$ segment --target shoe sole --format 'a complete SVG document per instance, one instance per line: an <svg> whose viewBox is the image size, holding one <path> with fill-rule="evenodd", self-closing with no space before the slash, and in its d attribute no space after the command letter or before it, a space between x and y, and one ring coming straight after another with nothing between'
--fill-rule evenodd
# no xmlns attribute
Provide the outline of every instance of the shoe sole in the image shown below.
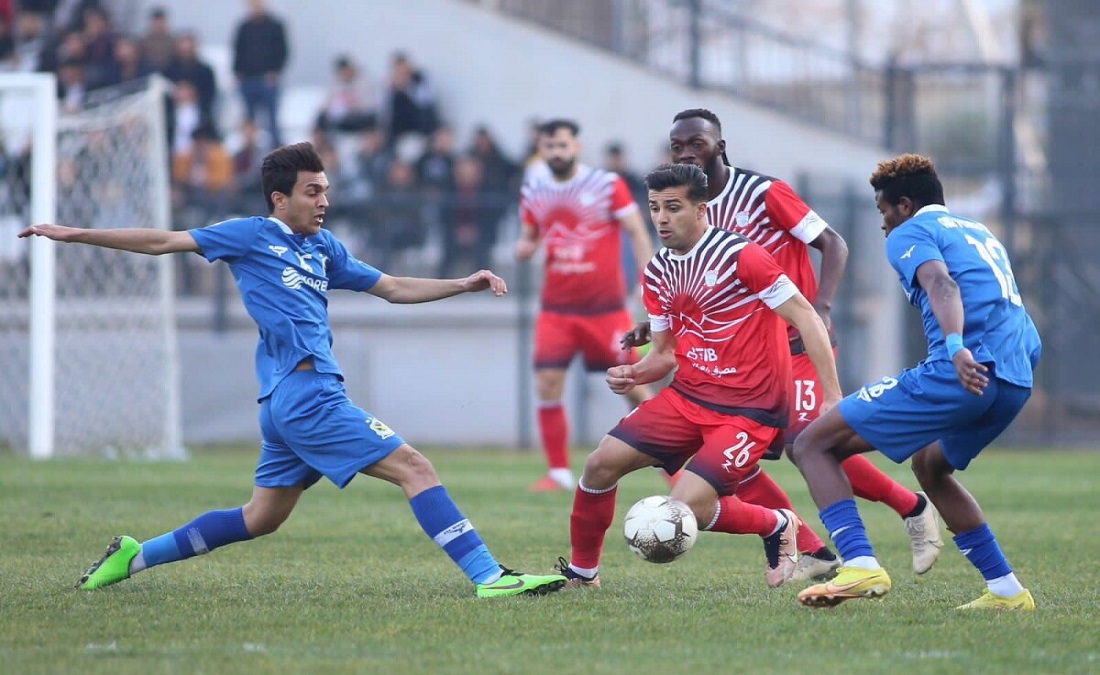
<svg viewBox="0 0 1100 675"><path fill-rule="evenodd" d="M547 595L564 589L566 585L566 580L563 579L550 582L524 591L521 595L531 595L538 596Z"/></svg>
<svg viewBox="0 0 1100 675"><path fill-rule="evenodd" d="M563 588L566 590L570 590L584 588L600 588L600 583L599 579L590 580L574 579L567 579Z"/></svg>
<svg viewBox="0 0 1100 675"><path fill-rule="evenodd" d="M93 563L81 577L75 586L77 588L83 588L90 578L102 565L106 560L121 549L122 536L116 536L112 541L103 555L97 562Z"/></svg>
<svg viewBox="0 0 1100 675"><path fill-rule="evenodd" d="M804 606L814 608L829 608L834 607L848 600L857 599L871 599L880 600L889 592L890 588L884 584L877 584L857 593L844 592L840 593L800 596L797 600Z"/></svg>

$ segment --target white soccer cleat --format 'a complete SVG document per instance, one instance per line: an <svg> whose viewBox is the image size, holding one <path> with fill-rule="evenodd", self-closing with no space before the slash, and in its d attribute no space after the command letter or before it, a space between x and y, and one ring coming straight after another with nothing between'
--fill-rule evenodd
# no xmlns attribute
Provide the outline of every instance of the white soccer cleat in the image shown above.
<svg viewBox="0 0 1100 675"><path fill-rule="evenodd" d="M913 559L913 571L919 575L924 574L930 570L937 560L943 545L943 541L940 529L940 518L936 508L923 492L917 492L927 501L924 509L919 515L904 519L905 528L910 541Z"/></svg>
<svg viewBox="0 0 1100 675"><path fill-rule="evenodd" d="M839 557L835 557L831 560L817 557L811 554L804 554L799 557L794 570L790 578L793 581L828 581L835 577L842 561Z"/></svg>

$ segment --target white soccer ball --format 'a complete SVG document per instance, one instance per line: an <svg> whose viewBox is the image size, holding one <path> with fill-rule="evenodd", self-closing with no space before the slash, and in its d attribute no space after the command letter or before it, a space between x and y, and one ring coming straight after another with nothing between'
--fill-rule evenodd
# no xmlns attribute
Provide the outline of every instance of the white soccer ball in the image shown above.
<svg viewBox="0 0 1100 675"><path fill-rule="evenodd" d="M624 537L629 549L646 561L656 563L669 563L681 557L693 547L698 535L697 521L692 511L685 503L666 496L651 496L643 499L634 504L627 513L624 524Z"/></svg>

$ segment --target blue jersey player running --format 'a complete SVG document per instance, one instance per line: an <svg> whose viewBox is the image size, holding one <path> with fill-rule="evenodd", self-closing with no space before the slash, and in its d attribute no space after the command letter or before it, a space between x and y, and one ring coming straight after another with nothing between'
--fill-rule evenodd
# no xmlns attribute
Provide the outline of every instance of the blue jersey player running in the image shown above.
<svg viewBox="0 0 1100 675"><path fill-rule="evenodd" d="M403 490L420 525L475 584L478 597L549 593L564 587L564 576L523 574L501 567L447 493L431 463L380 420L350 402L331 348L332 336L326 309L329 289L364 291L393 303L428 302L468 292L491 290L497 297L506 294L505 282L486 269L463 279L447 280L391 277L353 257L338 239L322 227L328 204L328 183L320 156L309 142L278 148L262 160L261 181L271 216L232 219L197 230L173 232L151 229L79 229L47 224L29 227L20 234L154 255L195 251L210 260L228 262L246 308L260 330L256 354L262 445L250 501L240 508L207 512L177 529L140 543L127 535L115 538L102 558L81 577L77 587L90 590L117 583L147 568L204 554L225 545L272 533L288 518L305 489L325 476L342 489L360 472L393 483Z"/></svg>
<svg viewBox="0 0 1100 675"><path fill-rule="evenodd" d="M870 180L886 234L886 253L911 304L920 309L929 347L928 357L917 366L860 389L810 425L795 442L794 458L808 485L824 523L845 562L833 580L806 588L798 596L803 606L830 607L850 599L883 596L892 583L875 556L839 462L849 456L876 449L898 463L911 457L915 476L953 533L956 545L986 580L988 592L957 609L1035 610L1035 601L1014 575L976 501L952 474L967 468L971 461L1007 428L1029 399L1041 347L1039 335L1021 300L1004 247L983 224L951 214L944 205L943 188L930 159L908 154L880 163Z"/></svg>

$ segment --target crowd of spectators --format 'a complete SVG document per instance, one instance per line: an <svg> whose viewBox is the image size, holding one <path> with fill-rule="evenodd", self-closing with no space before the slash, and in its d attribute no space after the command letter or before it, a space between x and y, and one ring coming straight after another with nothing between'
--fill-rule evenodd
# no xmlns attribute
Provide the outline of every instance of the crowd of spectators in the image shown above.
<svg viewBox="0 0 1100 675"><path fill-rule="evenodd" d="M177 229L199 226L235 213L262 213L265 207L259 184L259 165L265 153L285 140L279 110L283 72L292 56L285 23L266 9L264 0L248 0L234 31L231 47L234 83L218 82L214 68L200 57L200 36L171 25L170 5L149 10L132 30L111 18L118 15L132 22L137 9L131 0L0 0L0 71L44 71L57 73L59 100L64 110L75 111L95 102L98 92L113 91L156 73L170 81L167 122L174 220ZM408 53L393 53L383 82L374 81L352 55L340 55L332 65L331 82L315 116L309 138L323 154L334 197L329 226L345 226L360 255L386 269L401 268L409 254L431 242L438 253L435 274L449 276L488 266L506 215L514 213L525 162L531 157L508 158L487 125L476 126L469 138L460 139L448 123L427 73ZM622 166L622 148L612 147L606 157L637 186L641 183Z"/></svg>

